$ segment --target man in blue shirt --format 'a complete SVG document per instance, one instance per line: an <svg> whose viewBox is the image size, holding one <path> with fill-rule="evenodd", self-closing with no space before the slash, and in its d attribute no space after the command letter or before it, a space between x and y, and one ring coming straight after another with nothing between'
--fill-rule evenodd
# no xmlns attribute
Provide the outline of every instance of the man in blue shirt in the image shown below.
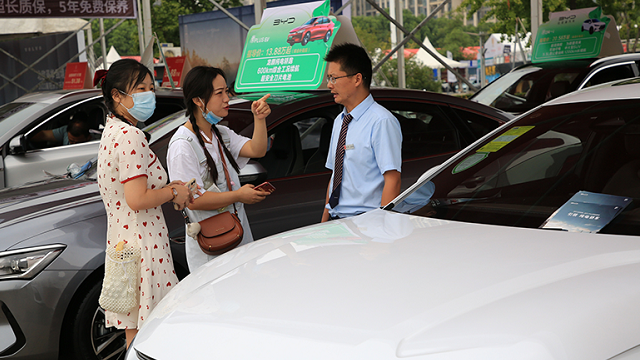
<svg viewBox="0 0 640 360"><path fill-rule="evenodd" d="M50 130L41 130L32 137L30 139L31 142L39 143L46 142L53 145L69 145L86 142L92 139L87 121L89 120L85 113L78 113L73 116L73 118L68 125L67 125Z"/></svg>
<svg viewBox="0 0 640 360"><path fill-rule="evenodd" d="M366 52L362 47L351 44L340 44L330 50L324 60L328 62L327 75L328 87L333 95L335 102L344 106L344 111L334 120L329 152L325 166L333 171L332 177L327 190L326 204L321 221L353 216L385 205L400 194L400 182L402 133L399 122L389 111L374 101L370 93L370 86L372 75L372 64Z"/></svg>

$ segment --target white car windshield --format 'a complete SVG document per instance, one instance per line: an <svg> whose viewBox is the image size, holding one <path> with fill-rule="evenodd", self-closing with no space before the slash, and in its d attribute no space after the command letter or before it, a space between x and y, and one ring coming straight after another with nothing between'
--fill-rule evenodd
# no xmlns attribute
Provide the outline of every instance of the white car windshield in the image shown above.
<svg viewBox="0 0 640 360"><path fill-rule="evenodd" d="M28 102L11 102L0 107L0 134L6 134L13 128L19 125L23 121L30 118L39 111L47 107L47 104L34 103Z"/></svg>

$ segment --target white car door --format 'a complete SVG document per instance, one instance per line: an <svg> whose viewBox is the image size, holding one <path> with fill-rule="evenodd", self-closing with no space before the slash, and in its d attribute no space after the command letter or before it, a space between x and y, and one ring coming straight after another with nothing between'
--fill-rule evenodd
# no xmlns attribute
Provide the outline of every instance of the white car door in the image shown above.
<svg viewBox="0 0 640 360"><path fill-rule="evenodd" d="M9 153L4 158L4 187L10 187L45 179L51 177L46 172L57 175L65 174L68 166L74 162L81 166L97 155L99 143L100 129L105 123L106 110L101 96L84 100L63 109L44 119L38 119L32 124L30 129L12 140ZM87 120L93 139L87 142L69 145L53 145L49 143L39 143L35 145L29 141L34 135L43 130L51 130L69 124L70 118L81 112L87 114ZM20 143L19 151L13 151L18 143Z"/></svg>

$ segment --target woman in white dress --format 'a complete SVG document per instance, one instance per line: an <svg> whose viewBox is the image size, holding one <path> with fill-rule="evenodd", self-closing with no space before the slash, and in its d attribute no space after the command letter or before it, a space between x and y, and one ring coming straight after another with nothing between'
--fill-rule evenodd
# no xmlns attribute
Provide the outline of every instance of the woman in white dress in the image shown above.
<svg viewBox="0 0 640 360"><path fill-rule="evenodd" d="M96 75L97 81L101 82L105 103L110 112L100 142L97 173L100 192L108 215L107 248L117 248L129 244L140 248L140 260L135 274L129 274L124 278L110 278L114 268L122 265L112 263L108 255L105 264L105 279L100 299L109 283L126 281L130 284L138 284L136 291L139 304L122 313L105 310L106 326L125 330L127 347L154 307L178 282L174 269L167 229L161 205L172 200L180 209L190 202L189 188L177 181L167 185L167 174L150 148L144 133L135 127L138 122L147 120L155 110L154 82L148 69L135 60L125 59L114 63L108 72L103 71Z"/></svg>
<svg viewBox="0 0 640 360"><path fill-rule="evenodd" d="M254 131L251 139L237 134L226 126L216 125L228 114L229 104L229 91L224 73L218 68L203 66L198 66L189 71L184 80L183 91L189 121L179 128L170 141L167 153L167 165L170 179L195 179L201 189L210 190L195 198L194 202L188 206L189 211L203 210L234 211L234 204L245 233L241 245L254 241L243 204L253 204L265 199L269 192L257 190L250 183L241 187L238 174L241 168L245 166L250 158L259 158L264 156L267 150L267 141L266 118L271 111L266 101L268 95L253 103L251 109L254 115ZM215 257L205 254L199 247L196 240L187 235L185 247L187 260L191 272ZM223 165L226 164L232 188L228 189ZM222 144L223 154L219 153L218 141ZM199 158L198 153L204 153L205 158ZM220 159L224 156L224 164Z"/></svg>

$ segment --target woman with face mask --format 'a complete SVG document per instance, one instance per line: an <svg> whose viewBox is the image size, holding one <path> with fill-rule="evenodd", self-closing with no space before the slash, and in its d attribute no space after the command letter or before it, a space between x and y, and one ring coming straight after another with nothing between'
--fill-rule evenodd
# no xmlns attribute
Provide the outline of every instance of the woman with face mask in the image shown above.
<svg viewBox="0 0 640 360"><path fill-rule="evenodd" d="M269 192L257 190L250 184L242 186L239 181L238 173L247 163L250 158L259 158L264 156L267 150L267 141L266 118L271 111L266 101L269 94L252 104L251 109L254 116L254 131L251 139L237 134L226 126L218 124L229 113L229 91L224 73L218 68L203 66L198 66L189 71L184 80L183 91L189 121L179 128L170 141L167 153L167 165L170 179L195 179L200 188L207 190L188 206L189 211L236 211L244 231L241 245L254 241L243 204L253 204L265 199ZM190 272L215 257L204 253L195 239L189 236L188 229L185 247ZM225 168L228 172L231 188L227 186ZM204 152L204 159L198 156Z"/></svg>
<svg viewBox="0 0 640 360"><path fill-rule="evenodd" d="M127 347L156 304L178 283L174 269L166 226L161 205L172 200L180 210L191 202L189 189L180 180L169 184L166 172L150 148L144 133L136 127L136 123L146 121L155 111L155 98L153 78L147 68L135 60L125 59L114 63L108 71L97 72L95 82L101 83L105 104L110 112L100 142L97 171L99 188L108 216L107 244L104 281L99 303L105 308L106 326L125 330ZM128 292L133 294L132 300L140 303L122 305L122 299L113 295L112 289L120 287L124 281ZM136 254L135 265L128 259L130 254Z"/></svg>

